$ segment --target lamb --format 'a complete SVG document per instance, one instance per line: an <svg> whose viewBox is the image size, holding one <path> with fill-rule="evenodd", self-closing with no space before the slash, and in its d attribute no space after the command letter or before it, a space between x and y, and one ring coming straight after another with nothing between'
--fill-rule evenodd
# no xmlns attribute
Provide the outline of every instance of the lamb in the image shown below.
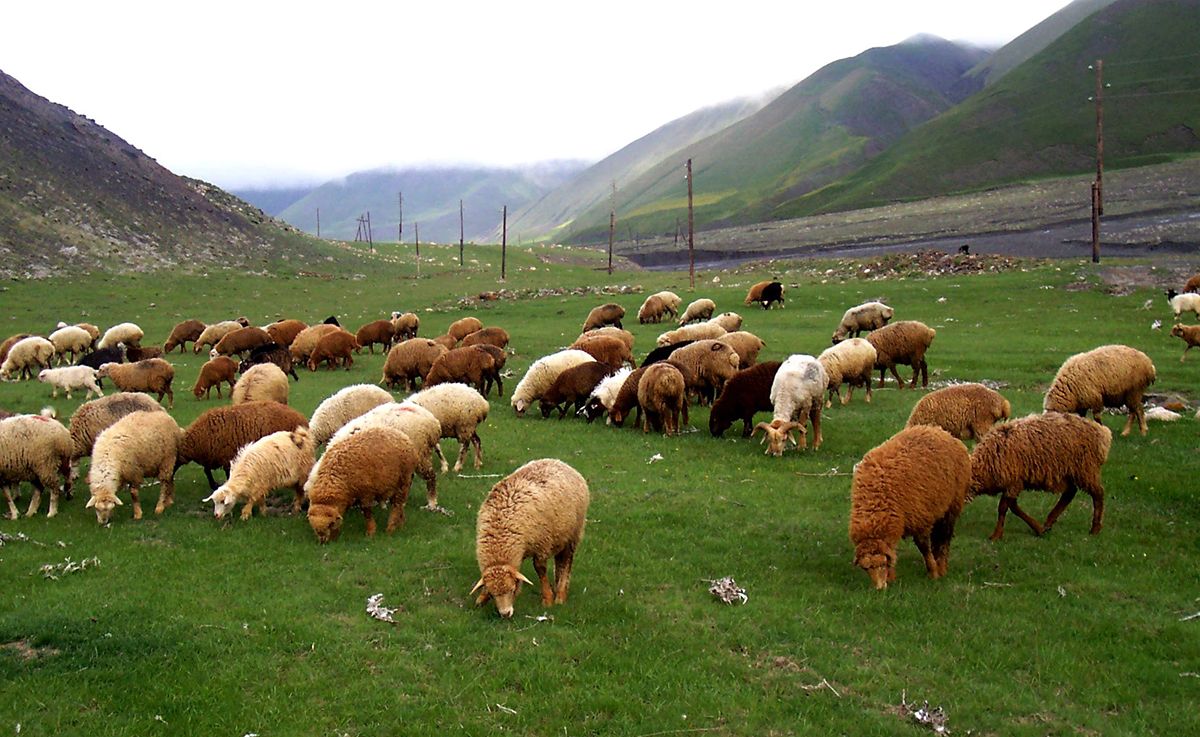
<svg viewBox="0 0 1200 737"><path fill-rule="evenodd" d="M57 329L49 335L49 340L53 344L55 352L59 359L59 365L66 363L67 354L70 354L70 362L74 363L77 359L77 354L81 356L89 350L93 341L92 336L85 330L77 326L64 326Z"/></svg>
<svg viewBox="0 0 1200 737"><path fill-rule="evenodd" d="M357 384L343 388L321 402L313 413L310 428L315 446L319 446L327 443L337 430L351 420L364 414L375 407L394 401L390 393L380 387L369 384Z"/></svg>
<svg viewBox="0 0 1200 737"><path fill-rule="evenodd" d="M622 328L621 320L625 317L625 308L615 303L607 303L591 309L583 325L581 332L585 332L608 325L612 325L618 328Z"/></svg>
<svg viewBox="0 0 1200 737"><path fill-rule="evenodd" d="M57 398L57 392L60 387L65 390L67 399L71 399L71 393L73 389L86 389L85 399L94 394L98 397L105 396L96 382L96 370L89 367L79 366L68 366L42 370L38 375L38 381L50 384L52 388L52 398Z"/></svg>
<svg viewBox="0 0 1200 737"><path fill-rule="evenodd" d="M985 436L996 422L1008 419L1011 415L1011 404L997 392L979 383L965 383L950 386L933 392L921 398L911 412L905 427L920 425L931 425L941 427L959 440L979 440Z"/></svg>
<svg viewBox="0 0 1200 737"><path fill-rule="evenodd" d="M453 337L456 343L463 340L466 336L483 328L482 322L477 318L468 316L460 319L452 323L447 330L447 334Z"/></svg>
<svg viewBox="0 0 1200 737"><path fill-rule="evenodd" d="M522 560L531 557L540 581L543 605L562 604L567 600L574 556L583 536L590 496L586 480L572 467L556 459L538 459L525 464L493 487L481 505L477 517L476 553L481 575L470 594L482 589L476 600L477 607L494 598L500 617L511 619L520 581L533 585L519 570ZM547 562L552 556L555 562L555 587L551 588L547 574Z"/></svg>
<svg viewBox="0 0 1200 737"><path fill-rule="evenodd" d="M367 347L372 355L374 354L374 344L382 344L384 353L390 349L396 332L390 320L380 319L368 323L360 327L355 336L358 346L354 352L360 352L362 347Z"/></svg>
<svg viewBox="0 0 1200 737"><path fill-rule="evenodd" d="M836 396L843 406L851 401L854 387L866 385L866 400L869 404L872 395L871 376L877 362L877 351L868 340L861 338L850 338L824 350L818 357L828 376L828 396L824 403L826 408L832 407L832 399ZM843 383L848 385L848 393L844 398L840 393L840 388Z"/></svg>
<svg viewBox="0 0 1200 737"><path fill-rule="evenodd" d="M305 323L297 319L283 319L268 325L265 329L270 337L272 342L284 347L289 348L297 336L309 326Z"/></svg>
<svg viewBox="0 0 1200 737"><path fill-rule="evenodd" d="M743 318L735 312L726 312L711 318L706 322L718 325L723 328L726 332L735 332L741 329L743 322Z"/></svg>
<svg viewBox="0 0 1200 737"><path fill-rule="evenodd" d="M340 327L326 323L322 323L306 328L296 335L289 347L293 361L297 363L306 363L320 339L332 333L343 332Z"/></svg>
<svg viewBox="0 0 1200 737"><path fill-rule="evenodd" d="M1156 369L1147 355L1133 348L1122 345L1108 345L1069 357L1060 368L1046 393L1043 404L1045 411L1085 415L1090 409L1097 423L1104 408L1124 405L1129 413L1121 435L1128 436L1136 418L1143 436L1148 432L1143 405L1143 396L1146 389L1156 378Z"/></svg>
<svg viewBox="0 0 1200 737"><path fill-rule="evenodd" d="M48 488L50 492L48 517L54 517L57 513L60 489L69 497L71 478L71 438L66 428L54 418L51 411L36 415L16 415L0 420L0 483L8 505L9 519L17 519L18 515L13 496L13 488L23 481L31 481L34 491L26 513L27 517L35 516L40 505L41 493ZM60 488L59 476L63 482Z"/></svg>
<svg viewBox="0 0 1200 737"><path fill-rule="evenodd" d="M540 398L540 408L543 417L548 417L551 411L557 408L559 412L559 419L563 418L570 407L574 404L574 411L578 412L599 383L615 370L609 365L598 361L589 361L563 370Z"/></svg>
<svg viewBox="0 0 1200 737"><path fill-rule="evenodd" d="M1172 328L1170 332L1171 336L1180 338L1185 342L1186 346L1181 358L1181 363L1184 362L1187 351L1191 348L1200 345L1200 325L1186 326L1182 324L1176 323Z"/></svg>
<svg viewBox="0 0 1200 737"><path fill-rule="evenodd" d="M4 363L12 347L21 340L32 336L28 333L18 333L7 338L0 345L0 364Z"/></svg>
<svg viewBox="0 0 1200 737"><path fill-rule="evenodd" d="M219 356L206 362L201 368L200 373L192 389L194 395L198 400L203 396L207 400L210 396L212 388L216 388L219 399L221 395L221 384L227 381L232 396L238 364L232 359L227 356Z"/></svg>
<svg viewBox="0 0 1200 737"><path fill-rule="evenodd" d="M414 387L416 379L421 379L429 373L433 364L439 357L447 352L447 348L429 339L413 338L393 346L386 358L381 381L393 390L398 382L404 391L409 391Z"/></svg>
<svg viewBox="0 0 1200 737"><path fill-rule="evenodd" d="M702 404L711 403L724 385L738 370L740 363L738 355L731 346L718 340L699 340L672 353L667 362L679 369L684 377L688 391L699 395Z"/></svg>
<svg viewBox="0 0 1200 737"><path fill-rule="evenodd" d="M243 521L250 519L254 507L259 506L260 516L266 516L266 500L269 493L276 488L292 487L295 492L293 514L300 511L304 493L304 486L315 461L314 445L308 428L301 426L290 432L282 431L272 433L241 448L233 460L228 480L202 501L214 503L214 516L220 520L237 503L243 503L241 517Z"/></svg>
<svg viewBox="0 0 1200 737"><path fill-rule="evenodd" d="M601 415L607 413L614 404L617 396L632 371L628 368L624 368L604 378L597 384L576 414L584 416L589 423Z"/></svg>
<svg viewBox="0 0 1200 737"><path fill-rule="evenodd" d="M716 308L713 300L706 298L701 298L690 303L680 318L679 325L681 327L691 322L707 320L711 317Z"/></svg>
<svg viewBox="0 0 1200 737"><path fill-rule="evenodd" d="M661 346L658 346L650 351L642 362L641 366L648 366L658 362L668 360L671 354L679 349L695 342L694 340L685 340Z"/></svg>
<svg viewBox="0 0 1200 737"><path fill-rule="evenodd" d="M849 337L857 337L864 331L869 332L884 327L894 315L894 309L881 302L871 301L851 308L846 311L833 335L833 343L837 343Z"/></svg>
<svg viewBox="0 0 1200 737"><path fill-rule="evenodd" d="M411 312L403 313L393 312L391 321L396 340L405 340L417 337L420 321L418 316Z"/></svg>
<svg viewBox="0 0 1200 737"><path fill-rule="evenodd" d="M173 408L173 392L171 387L175 373L174 367L164 359L154 358L130 364L106 363L102 365L96 375L97 379L110 378L119 390L129 392L142 392L156 394L160 403L165 393L168 399L168 408Z"/></svg>
<svg viewBox="0 0 1200 737"><path fill-rule="evenodd" d="M152 346L129 346L126 350L126 361L131 362L136 362L152 358L161 358L164 354L162 347Z"/></svg>
<svg viewBox="0 0 1200 737"><path fill-rule="evenodd" d="M139 487L146 476L155 475L160 483L160 494L155 510L155 515L161 515L165 509L173 504L174 488L174 474L181 432L174 419L165 412L145 412L139 411L126 415L102 432L96 441L88 476L91 497L85 507L94 509L98 524L107 525L115 507L123 505L116 493L124 486L129 486L133 504L133 518L140 521L142 513L139 497Z"/></svg>
<svg viewBox="0 0 1200 737"><path fill-rule="evenodd" d="M637 395L639 405L642 411L643 433L648 433L651 428L668 436L677 435L680 429L679 420L681 412L686 418L686 388L683 374L670 362L655 364L647 368L638 384Z"/></svg>
<svg viewBox="0 0 1200 737"><path fill-rule="evenodd" d="M435 360L423 382L423 387L430 387L445 383L457 382L473 386L484 395L491 380L497 380L499 376L493 356L477 345L452 349Z"/></svg>
<svg viewBox="0 0 1200 737"><path fill-rule="evenodd" d="M235 355L240 359L242 354L262 345L274 342L266 330L256 327L241 327L226 334L219 340L210 352L210 358L219 355Z"/></svg>
<svg viewBox="0 0 1200 737"><path fill-rule="evenodd" d="M281 344L272 342L257 347L252 350L248 358L244 359L237 367L239 372L244 373L253 366L268 363L273 364L286 374L290 375L294 380L298 381L299 377L296 372L289 349Z"/></svg>
<svg viewBox="0 0 1200 737"><path fill-rule="evenodd" d="M738 330L724 334L716 339L731 346L738 355L740 367L744 369L752 366L756 363L758 354L765 345L764 341L752 333Z"/></svg>
<svg viewBox="0 0 1200 737"><path fill-rule="evenodd" d="M140 327L134 323L127 322L112 326L108 329L96 344L98 349L114 346L119 342L129 346L139 345L144 333Z"/></svg>
<svg viewBox="0 0 1200 737"><path fill-rule="evenodd" d="M876 329L866 338L877 351L876 367L880 372L880 386L884 384L885 372L890 369L898 384L898 388L903 389L903 384L896 369L899 364L912 365L914 373L910 388L915 388L918 376L921 376L923 388L928 386L928 367L924 357L936 334L935 330L918 321L901 321Z"/></svg>
<svg viewBox="0 0 1200 737"><path fill-rule="evenodd" d="M1092 496L1093 510L1090 534L1098 534L1103 526L1104 490L1101 480L1101 470L1111 447L1112 433L1107 427L1072 414L1049 412L1011 421L995 427L978 442L972 455L970 496L1000 495L997 524L989 539L998 541L1003 536L1005 517L1009 510L1025 521L1037 536L1049 531L1079 489ZM1025 488L1039 488L1060 496L1044 524L1040 524L1017 506L1017 496Z"/></svg>
<svg viewBox="0 0 1200 737"><path fill-rule="evenodd" d="M710 433L715 437L721 437L737 418L743 421L742 438L751 437L754 413L764 411L773 411L773 405L770 399L770 391L774 378L782 363L778 361L768 361L738 371L726 383L721 393L711 407L709 422Z"/></svg>
<svg viewBox="0 0 1200 737"><path fill-rule="evenodd" d="M689 325L660 334L656 340L656 345L660 347L691 340L717 339L726 334L725 329L715 323L703 322L693 325Z"/></svg>
<svg viewBox="0 0 1200 737"><path fill-rule="evenodd" d="M510 337L507 331L499 327L486 327L471 333L466 336L462 339L462 346L467 347L479 344L485 344L494 346L498 348L503 349L507 347L510 341Z"/></svg>
<svg viewBox="0 0 1200 737"><path fill-rule="evenodd" d="M186 342L190 341L194 343L200 338L206 328L204 323L196 319L189 319L177 323L164 343L163 349L165 353L171 353L177 346L182 354L186 351Z"/></svg>
<svg viewBox="0 0 1200 737"><path fill-rule="evenodd" d="M963 443L938 427L914 426L903 430L868 452L855 467L852 480L849 537L855 548L854 564L867 572L876 589L884 589L895 580L898 544L903 537L911 537L924 559L929 578L938 579L947 573L949 549L955 525L965 503L972 472L971 459Z"/></svg>
<svg viewBox="0 0 1200 737"><path fill-rule="evenodd" d="M621 339L607 336L588 336L577 340L571 349L585 352L597 361L609 365L613 371L617 370L627 363L631 366L637 366L629 347Z"/></svg>
<svg viewBox="0 0 1200 737"><path fill-rule="evenodd" d="M175 468L193 461L203 468L211 490L216 490L218 485L212 475L212 468L222 468L228 477L231 462L240 448L268 434L282 430L291 431L308 423L304 416L293 408L274 402L265 401L215 407L204 412L187 427L180 442Z"/></svg>
<svg viewBox="0 0 1200 737"><path fill-rule="evenodd" d="M456 473L460 471L471 446L475 446L475 457L474 468L482 467L482 444L477 429L487 418L490 407L486 399L473 389L463 384L450 383L424 389L409 397L407 401L420 405L431 412L441 424L441 437L454 438L460 442L460 451L454 469ZM447 469L447 462L441 450L437 448L443 474Z"/></svg>
<svg viewBox="0 0 1200 737"><path fill-rule="evenodd" d="M372 507L379 502L389 502L390 508L386 530L390 534L405 522L405 506L418 460L418 454L412 443L404 433L386 426L374 426L362 429L329 448L314 472L308 493L309 501L307 517L319 543L329 543L340 535L345 510L354 505L361 509L366 520L366 535L373 536L376 528Z"/></svg>
<svg viewBox="0 0 1200 737"><path fill-rule="evenodd" d="M69 422L69 434L72 445L70 462L91 454L95 441L103 431L128 414L139 411L166 411L161 405L145 394L137 393L118 392L82 404L72 415Z"/></svg>
<svg viewBox="0 0 1200 737"><path fill-rule="evenodd" d="M231 403L235 405L251 401L274 401L284 405L288 404L289 384L286 374L273 363L256 364L245 372L235 385L231 394Z"/></svg>
<svg viewBox="0 0 1200 737"><path fill-rule="evenodd" d="M1174 315L1174 320L1179 321L1183 312L1191 312L1200 318L1200 294L1189 291L1177 295L1173 290L1167 290L1167 296Z"/></svg>
<svg viewBox="0 0 1200 737"><path fill-rule="evenodd" d="M795 354L788 357L778 370L773 380L769 396L774 409L772 423L759 423L754 430L764 430L764 441L768 441L768 448L766 452L777 457L782 455L793 430L799 430L800 439L791 441L803 449L806 445L806 424L811 420L813 431L813 450L819 449L822 439L820 422L825 392L828 385L828 377L820 361L810 355Z"/></svg>
<svg viewBox="0 0 1200 737"><path fill-rule="evenodd" d="M774 280L765 280L753 284L749 289L743 303L745 305L749 305L761 302L763 291L768 285L775 283Z"/></svg>
<svg viewBox="0 0 1200 737"><path fill-rule="evenodd" d="M660 323L669 311L662 297L656 294L649 295L639 308L638 313L638 318L639 324L654 323Z"/></svg>
<svg viewBox="0 0 1200 737"><path fill-rule="evenodd" d="M523 416L526 410L534 401L539 400L546 390L550 387L561 372L579 364L594 360L591 355L581 350L568 349L540 358L532 364L513 392L509 402L518 416Z"/></svg>
<svg viewBox="0 0 1200 737"><path fill-rule="evenodd" d="M37 336L31 336L17 341L12 347L0 367L0 379L11 380L15 373L18 379L34 378L35 370L50 368L52 358L54 354L54 345L47 339Z"/></svg>
<svg viewBox="0 0 1200 737"><path fill-rule="evenodd" d="M199 336L195 340L193 347L193 353L198 355L204 347L211 347L217 345L222 338L226 335L245 326L241 323L235 320L227 320L206 326Z"/></svg>
<svg viewBox="0 0 1200 737"><path fill-rule="evenodd" d="M333 369L340 363L348 372L353 365L353 358L352 351L359 347L356 338L348 332L340 330L321 337L308 359L308 368L313 372L323 360L329 369Z"/></svg>

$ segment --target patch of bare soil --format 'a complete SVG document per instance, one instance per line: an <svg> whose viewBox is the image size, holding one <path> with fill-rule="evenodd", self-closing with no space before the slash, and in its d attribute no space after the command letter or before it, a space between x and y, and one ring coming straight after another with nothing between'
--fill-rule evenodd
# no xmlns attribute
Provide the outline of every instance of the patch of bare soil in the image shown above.
<svg viewBox="0 0 1200 737"><path fill-rule="evenodd" d="M0 649L14 653L18 657L27 662L36 660L46 657L51 657L61 654L59 650L48 646L38 647L33 646L28 640L21 639L16 641L0 644Z"/></svg>

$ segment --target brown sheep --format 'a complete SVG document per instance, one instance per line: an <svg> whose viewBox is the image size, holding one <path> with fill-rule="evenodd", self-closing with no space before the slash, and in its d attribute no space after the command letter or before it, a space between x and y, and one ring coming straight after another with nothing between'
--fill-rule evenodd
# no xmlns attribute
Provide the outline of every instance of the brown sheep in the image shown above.
<svg viewBox="0 0 1200 737"><path fill-rule="evenodd" d="M622 328L621 320L625 317L625 309L616 303L606 303L606 304L593 308L589 313L583 325L581 333L608 325L613 325L618 328Z"/></svg>
<svg viewBox="0 0 1200 737"><path fill-rule="evenodd" d="M702 404L710 404L724 385L739 370L740 360L735 350L729 345L718 340L698 340L673 352L667 362L672 364L682 372L689 392L698 395Z"/></svg>
<svg viewBox="0 0 1200 737"><path fill-rule="evenodd" d="M855 467L852 480L849 537L855 547L854 564L867 571L876 589L884 589L895 580L898 544L903 537L911 537L922 555L930 578L936 579L946 575L950 545L956 522L964 506L972 470L970 457L964 444L939 428L928 426L917 426L902 430L887 441L866 453Z"/></svg>
<svg viewBox="0 0 1200 737"><path fill-rule="evenodd" d="M162 358L164 355L164 350L156 346L129 346L126 350L126 362L134 363L152 358Z"/></svg>
<svg viewBox="0 0 1200 737"><path fill-rule="evenodd" d="M445 334L431 339L434 342L448 350L458 347L458 340L453 335Z"/></svg>
<svg viewBox="0 0 1200 737"><path fill-rule="evenodd" d="M473 346L452 349L435 360L423 383L423 387L430 387L445 383L462 383L475 387L481 394L485 394L488 378L496 378L495 360L490 353Z"/></svg>
<svg viewBox="0 0 1200 737"><path fill-rule="evenodd" d="M1011 415L1011 404L997 392L979 383L964 383L943 388L926 395L917 402L910 414L906 426L931 425L940 427L958 439L978 441L988 433L996 422L1008 419Z"/></svg>
<svg viewBox="0 0 1200 737"><path fill-rule="evenodd" d="M875 367L880 371L880 386L884 385L886 371L890 369L898 384L898 388L903 389L904 385L896 369L897 365L911 365L914 372L910 387L914 389L919 375L924 388L928 386L928 368L925 355L936 335L935 330L918 321L901 321L883 326L869 333L867 339L876 350L877 355Z"/></svg>
<svg viewBox="0 0 1200 737"><path fill-rule="evenodd" d="M716 308L714 300L706 298L701 298L691 302L680 317L679 326L681 327L691 322L701 321L705 321L712 317L712 315Z"/></svg>
<svg viewBox="0 0 1200 737"><path fill-rule="evenodd" d="M706 339L717 339L726 334L726 330L718 324L705 321L692 325L688 325L662 333L656 339L657 347L663 347L686 341L690 341Z"/></svg>
<svg viewBox="0 0 1200 737"><path fill-rule="evenodd" d="M186 353L186 342L190 341L194 343L204 331L206 327L205 323L195 319L189 319L176 324L164 344L163 349L164 353L170 353L178 346L181 353Z"/></svg>
<svg viewBox="0 0 1200 737"><path fill-rule="evenodd" d="M476 553L481 576L470 594L482 589L475 603L479 606L494 598L499 615L510 619L521 582L535 585L519 571L523 559L531 557L540 582L543 605L562 604L567 601L574 556L583 537L590 496L586 480L572 467L556 459L538 459L526 464L495 485L480 506L477 518ZM555 562L555 586L550 588L546 565L552 556Z"/></svg>
<svg viewBox="0 0 1200 737"><path fill-rule="evenodd" d="M249 356L238 364L238 372L244 373L256 365L267 363L273 364L286 374L290 375L294 380L299 381L291 356L290 349L278 343L268 343L252 350Z"/></svg>
<svg viewBox="0 0 1200 737"><path fill-rule="evenodd" d="M360 352L362 347L367 347L372 355L374 354L373 346L377 343L382 345L385 352L390 350L395 334L394 327L389 320L379 319L363 325L356 333L355 338L359 345L355 350L356 354Z"/></svg>
<svg viewBox="0 0 1200 737"><path fill-rule="evenodd" d="M1195 293L1196 292L1200 292L1200 274L1197 274L1190 277L1187 281L1182 292L1188 293L1189 292Z"/></svg>
<svg viewBox="0 0 1200 737"><path fill-rule="evenodd" d="M288 404L289 384L287 376L279 367L272 363L262 363L254 366L247 370L236 383L231 394L231 404L236 405L251 401L273 401L283 404Z"/></svg>
<svg viewBox="0 0 1200 737"><path fill-rule="evenodd" d="M417 337L419 329L420 321L419 317L413 312L401 313L393 312L391 321L393 328L395 340L407 340Z"/></svg>
<svg viewBox="0 0 1200 737"><path fill-rule="evenodd" d="M638 385L638 403L642 410L643 432L648 433L651 428L668 436L677 435L680 430L679 418L682 412L686 417L686 387L682 373L669 362L660 362L647 367Z"/></svg>
<svg viewBox="0 0 1200 737"><path fill-rule="evenodd" d="M215 491L219 487L212 475L212 469L223 468L228 476L230 463L241 447L271 433L284 430L291 431L300 426L309 426L306 417L291 407L270 400L211 408L203 413L187 427L180 442L176 468L193 461L203 468L211 490Z"/></svg>
<svg viewBox="0 0 1200 737"><path fill-rule="evenodd" d="M469 334L462 339L461 347L468 347L474 345L485 344L494 346L503 349L507 347L510 341L510 337L505 329L498 327L486 327Z"/></svg>
<svg viewBox="0 0 1200 737"><path fill-rule="evenodd" d="M762 339L750 332L739 330L727 333L715 339L731 346L738 355L740 368L744 369L755 365L759 353L766 344Z"/></svg>
<svg viewBox="0 0 1200 737"><path fill-rule="evenodd" d="M327 368L334 369L340 364L348 371L354 364L352 352L358 345L355 336L343 330L338 330L321 338L308 358L308 366L311 371L315 371L318 365L323 361L327 364Z"/></svg>
<svg viewBox="0 0 1200 737"><path fill-rule="evenodd" d="M773 412L773 405L770 400L770 389L775 376L782 364L778 361L767 361L739 371L731 377L712 406L709 419L710 433L715 437L721 437L737 418L743 421L742 437L747 438L751 436L754 414L758 412Z"/></svg>
<svg viewBox="0 0 1200 737"><path fill-rule="evenodd" d="M1200 344L1200 325L1185 325L1176 323L1172 328L1170 332L1171 336L1180 338L1185 342L1186 346L1181 358L1181 363L1184 362L1187 351Z"/></svg>
<svg viewBox="0 0 1200 737"><path fill-rule="evenodd" d="M25 333L19 333L8 338L2 343L0 343L0 364L2 364L7 357L12 347L20 341L31 336L31 334Z"/></svg>
<svg viewBox="0 0 1200 737"><path fill-rule="evenodd" d="M650 366L644 366L630 372L618 392L612 406L608 410L609 422L618 427L622 426L625 418L633 411L637 410L636 424L640 424L641 410L638 400L638 389L641 377ZM687 423L688 419L685 411L683 422Z"/></svg>
<svg viewBox="0 0 1200 737"><path fill-rule="evenodd" d="M762 301L763 290L775 280L768 279L754 284L749 289L743 304L748 305L754 304Z"/></svg>
<svg viewBox="0 0 1200 737"><path fill-rule="evenodd" d="M429 372L436 360L447 352L447 348L430 339L420 338L412 338L393 346L389 352L385 361L381 383L386 384L389 389L394 389L397 384L401 384L402 390L409 391L415 388L417 378L422 380Z"/></svg>
<svg viewBox="0 0 1200 737"><path fill-rule="evenodd" d="M648 296L639 309L638 314L638 318L639 324L654 323L660 323L668 313L667 305L663 298L656 294Z"/></svg>
<svg viewBox="0 0 1200 737"><path fill-rule="evenodd" d="M1129 413L1121 435L1126 436L1130 433L1134 420L1138 422L1142 436L1148 432L1142 400L1146 389L1156 378L1156 369L1148 356L1140 351L1125 345L1106 345L1068 358L1057 372L1044 398L1043 407L1046 412L1074 413L1084 415L1090 410L1097 423L1105 407L1118 407L1124 405Z"/></svg>
<svg viewBox="0 0 1200 737"><path fill-rule="evenodd" d="M606 336L589 336L576 341L572 348L586 353L599 362L607 364L615 371L627 363L633 368L637 365L628 346L618 338Z"/></svg>
<svg viewBox="0 0 1200 737"><path fill-rule="evenodd" d="M222 397L221 390L221 383L228 382L232 394L235 384L238 365L233 359L226 356L219 356L208 361L202 366L196 382L191 391L198 400L203 396L207 400L210 396L211 390L215 387L218 393L218 398Z"/></svg>
<svg viewBox="0 0 1200 737"><path fill-rule="evenodd" d="M320 323L306 328L296 335L289 347L293 362L302 364L306 363L322 337L337 332L344 332L339 326L327 323Z"/></svg>
<svg viewBox="0 0 1200 737"><path fill-rule="evenodd" d="M602 336L620 339L632 352L635 341L635 336L627 330L613 326L606 326L592 330L581 334L570 347L576 349L581 342L592 338Z"/></svg>
<svg viewBox="0 0 1200 737"><path fill-rule="evenodd" d="M573 405L576 412L580 409L591 393L603 378L613 372L612 366L598 361L591 361L568 368L561 372L539 399L542 416L547 418L555 408L559 409L559 419L563 418L568 410Z"/></svg>
<svg viewBox="0 0 1200 737"><path fill-rule="evenodd" d="M242 353L247 352L257 347L274 341L266 330L256 327L242 327L227 334L219 340L210 353L210 355L237 355L240 360Z"/></svg>
<svg viewBox="0 0 1200 737"><path fill-rule="evenodd" d="M164 395L168 398L168 407L173 409L173 392L171 387L175 373L174 367L164 359L154 358L130 364L108 363L102 365L97 373L97 379L110 378L119 390L127 392L142 392L156 394L160 404Z"/></svg>
<svg viewBox="0 0 1200 737"><path fill-rule="evenodd" d="M270 336L273 342L285 347L290 347L292 343L299 334L309 326L302 321L295 319L283 319L268 325L265 329Z"/></svg>
<svg viewBox="0 0 1200 737"><path fill-rule="evenodd" d="M493 345L483 343L474 345L469 347L488 353L492 357L494 364L491 373L484 375L485 383L483 395L486 396L490 391L493 381L496 385L498 396L503 397L503 386L501 374L506 364L508 356L504 350Z"/></svg>
<svg viewBox="0 0 1200 737"><path fill-rule="evenodd" d="M364 513L367 536L374 536L376 526L372 509L377 503L386 502L390 508L386 530L390 534L405 523L405 506L419 459L418 452L406 434L390 427L370 426L349 435L326 451L308 486L309 505L306 517L320 544L330 543L340 535L345 511L354 505Z"/></svg>
<svg viewBox="0 0 1200 737"><path fill-rule="evenodd" d="M483 328L483 324L478 318L472 317L464 317L452 323L447 330L447 334L453 337L456 343L464 339L466 336Z"/></svg>
<svg viewBox="0 0 1200 737"><path fill-rule="evenodd" d="M225 335L248 325L236 320L227 320L216 323L207 325L194 343L193 348L193 354L199 354L203 348L207 346L211 347L216 345Z"/></svg>
<svg viewBox="0 0 1200 737"><path fill-rule="evenodd" d="M1049 412L1041 415L1032 415L1005 423L994 428L978 442L971 459L971 496L1000 494L997 525L989 539L998 540L1003 536L1005 517L1009 509L1026 522L1035 535L1041 535L1050 529L1080 488L1092 497L1093 511L1090 534L1098 534L1103 526L1104 490L1101 480L1101 470L1111 447L1112 433L1107 427L1072 414ZM1061 496L1044 523L1040 524L1017 506L1017 497L1024 488L1038 488Z"/></svg>

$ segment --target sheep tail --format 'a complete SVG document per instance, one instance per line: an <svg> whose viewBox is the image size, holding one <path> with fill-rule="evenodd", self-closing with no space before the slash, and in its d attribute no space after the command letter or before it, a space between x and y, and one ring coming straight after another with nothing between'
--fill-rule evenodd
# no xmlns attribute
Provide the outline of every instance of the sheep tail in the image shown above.
<svg viewBox="0 0 1200 737"><path fill-rule="evenodd" d="M291 434L290 438L293 444L298 448L302 448L306 440L309 436L309 428L301 426L296 428Z"/></svg>
<svg viewBox="0 0 1200 737"><path fill-rule="evenodd" d="M49 419L53 419L57 418L57 412L55 408L50 406L46 406L40 411L39 416Z"/></svg>

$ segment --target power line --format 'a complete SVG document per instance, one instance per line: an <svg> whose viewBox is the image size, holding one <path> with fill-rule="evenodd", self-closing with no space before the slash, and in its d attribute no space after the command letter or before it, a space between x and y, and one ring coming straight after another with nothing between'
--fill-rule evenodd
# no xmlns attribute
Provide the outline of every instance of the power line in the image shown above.
<svg viewBox="0 0 1200 737"><path fill-rule="evenodd" d="M1147 58L1145 59L1115 62L1106 62L1106 66L1125 66L1148 63L1200 57L1200 52L1194 53L1171 56Z"/></svg>
<svg viewBox="0 0 1200 737"><path fill-rule="evenodd" d="M1200 87L1184 89L1157 92L1135 93L1129 93L1117 95L1110 95L1107 99L1117 99L1134 98L1154 96L1164 95L1181 94L1200 92Z"/></svg>
<svg viewBox="0 0 1200 737"><path fill-rule="evenodd" d="M1109 83L1109 86L1122 86L1144 84L1156 82L1168 81L1191 80L1200 79L1200 76L1193 74L1184 76L1164 77L1135 80L1123 80L1113 83Z"/></svg>

